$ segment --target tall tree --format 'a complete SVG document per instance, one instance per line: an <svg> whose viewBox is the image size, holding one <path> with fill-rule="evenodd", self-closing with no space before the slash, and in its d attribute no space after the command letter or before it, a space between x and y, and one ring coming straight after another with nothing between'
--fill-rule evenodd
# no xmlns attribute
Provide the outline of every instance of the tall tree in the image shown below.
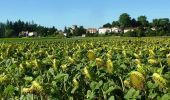
<svg viewBox="0 0 170 100"><path fill-rule="evenodd" d="M166 28L167 27L169 23L169 19L167 18L161 18L163 19L159 19L159 23L161 27Z"/></svg>
<svg viewBox="0 0 170 100"><path fill-rule="evenodd" d="M81 36L82 34L86 34L86 31L83 26L79 26L81 27L77 27L74 31L74 35L77 36Z"/></svg>
<svg viewBox="0 0 170 100"><path fill-rule="evenodd" d="M103 25L103 28L111 28L113 26L109 23L107 23Z"/></svg>
<svg viewBox="0 0 170 100"><path fill-rule="evenodd" d="M159 26L159 19L153 19L152 23L152 27L156 28L156 30Z"/></svg>
<svg viewBox="0 0 170 100"><path fill-rule="evenodd" d="M133 18L131 21L131 27L137 27L138 25L137 21L135 21L137 20Z"/></svg>
<svg viewBox="0 0 170 100"><path fill-rule="evenodd" d="M138 19L139 26L143 27L147 27L149 24L149 23L146 16L139 16Z"/></svg>
<svg viewBox="0 0 170 100"><path fill-rule="evenodd" d="M112 23L112 27L120 27L120 25L118 21L113 21Z"/></svg>
<svg viewBox="0 0 170 100"><path fill-rule="evenodd" d="M122 30L123 32L124 30L124 28L129 27L130 27L131 23L131 18L129 14L125 13L124 13L120 15L119 20L120 26Z"/></svg>

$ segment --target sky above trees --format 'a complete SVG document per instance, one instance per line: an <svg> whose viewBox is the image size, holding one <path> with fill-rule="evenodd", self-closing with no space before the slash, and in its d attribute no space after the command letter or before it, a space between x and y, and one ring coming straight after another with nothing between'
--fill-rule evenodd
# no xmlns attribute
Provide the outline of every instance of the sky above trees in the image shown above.
<svg viewBox="0 0 170 100"><path fill-rule="evenodd" d="M101 26L105 23L110 22L114 20L118 20L119 19L119 15L125 12L131 15L131 17L136 18L141 15L143 15L147 16L149 21L150 21L155 18L170 18L170 1L168 0L2 0L0 3L0 22L6 22L7 18L9 20L15 21L19 19L23 20L24 21L31 21L33 20L37 23L48 27L55 26L59 29L64 29L64 26L70 26L75 24L78 25L82 25L87 28L88 27L95 27L97 28Z"/></svg>

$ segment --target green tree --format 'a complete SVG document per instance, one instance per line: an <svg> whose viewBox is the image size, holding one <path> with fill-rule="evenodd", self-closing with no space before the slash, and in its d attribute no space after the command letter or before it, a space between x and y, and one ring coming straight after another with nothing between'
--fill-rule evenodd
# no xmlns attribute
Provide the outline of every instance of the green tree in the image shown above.
<svg viewBox="0 0 170 100"><path fill-rule="evenodd" d="M159 19L153 19L152 24L153 27L158 27L159 25Z"/></svg>
<svg viewBox="0 0 170 100"><path fill-rule="evenodd" d="M4 37L5 35L5 24L1 23L0 24L0 37Z"/></svg>
<svg viewBox="0 0 170 100"><path fill-rule="evenodd" d="M167 28L169 24L169 19L167 18L161 18L163 19L159 19L159 25L163 28Z"/></svg>
<svg viewBox="0 0 170 100"><path fill-rule="evenodd" d="M103 28L111 28L113 26L109 23L107 23L103 25Z"/></svg>
<svg viewBox="0 0 170 100"><path fill-rule="evenodd" d="M14 31L13 29L6 29L5 32L5 37L15 37L15 36L14 33L13 35Z"/></svg>
<svg viewBox="0 0 170 100"><path fill-rule="evenodd" d="M149 24L149 23L146 16L139 16L138 19L139 26L143 27L147 27Z"/></svg>
<svg viewBox="0 0 170 100"><path fill-rule="evenodd" d="M122 30L123 32L126 27L130 27L131 25L131 18L129 14L125 13L124 13L120 15L119 20L120 26Z"/></svg>
<svg viewBox="0 0 170 100"><path fill-rule="evenodd" d="M137 21L135 21L137 20L133 18L131 21L131 27L137 27L138 25Z"/></svg>
<svg viewBox="0 0 170 100"><path fill-rule="evenodd" d="M120 25L118 21L113 21L112 23L112 27L120 27Z"/></svg>
<svg viewBox="0 0 170 100"><path fill-rule="evenodd" d="M83 26L79 26L81 27L77 27L75 30L74 35L77 36L82 36L82 34L86 34L86 31Z"/></svg>

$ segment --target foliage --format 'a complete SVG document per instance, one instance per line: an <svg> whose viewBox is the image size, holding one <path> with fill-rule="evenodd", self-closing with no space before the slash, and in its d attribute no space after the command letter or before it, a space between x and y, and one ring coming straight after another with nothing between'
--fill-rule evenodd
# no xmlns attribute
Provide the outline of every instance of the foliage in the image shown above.
<svg viewBox="0 0 170 100"><path fill-rule="evenodd" d="M0 37L19 37L19 33L23 31L33 32L37 32L38 34L38 36L50 36L55 34L57 30L54 26L51 28L44 27L36 24L33 22L24 22L20 20L14 22L6 20L8 21L5 23L0 23Z"/></svg>
<svg viewBox="0 0 170 100"><path fill-rule="evenodd" d="M53 99L62 100L72 100L77 99L82 100L86 99L99 100L124 100L134 99L151 100L169 100L170 94L170 46L170 38L127 38L99 37L101 38L69 39L42 38L40 39L1 39L0 44L0 99L5 100L55 100Z"/></svg>
<svg viewBox="0 0 170 100"><path fill-rule="evenodd" d="M119 18L119 21L121 28L125 29L123 28L127 27L130 27L131 22L131 18L129 14L125 13L124 13L122 14L121 14Z"/></svg>

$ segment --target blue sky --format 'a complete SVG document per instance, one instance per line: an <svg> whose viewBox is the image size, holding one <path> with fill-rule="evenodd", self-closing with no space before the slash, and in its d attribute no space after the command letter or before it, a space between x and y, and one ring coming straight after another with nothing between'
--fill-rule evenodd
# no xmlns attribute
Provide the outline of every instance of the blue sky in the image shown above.
<svg viewBox="0 0 170 100"><path fill-rule="evenodd" d="M9 20L15 21L19 19L23 20L24 21L30 21L34 20L35 23L50 27L53 26L57 27L59 29L63 29L65 25L66 26L77 25L82 25L87 28L90 27L95 27L97 28L108 22L112 22L114 20L118 20L120 14L124 13L124 12L128 13L132 16L130 17L136 18L141 15L146 15L148 18L150 20L154 18L163 18L165 17L170 18L170 0L0 0L0 22L6 22L7 18Z"/></svg>

